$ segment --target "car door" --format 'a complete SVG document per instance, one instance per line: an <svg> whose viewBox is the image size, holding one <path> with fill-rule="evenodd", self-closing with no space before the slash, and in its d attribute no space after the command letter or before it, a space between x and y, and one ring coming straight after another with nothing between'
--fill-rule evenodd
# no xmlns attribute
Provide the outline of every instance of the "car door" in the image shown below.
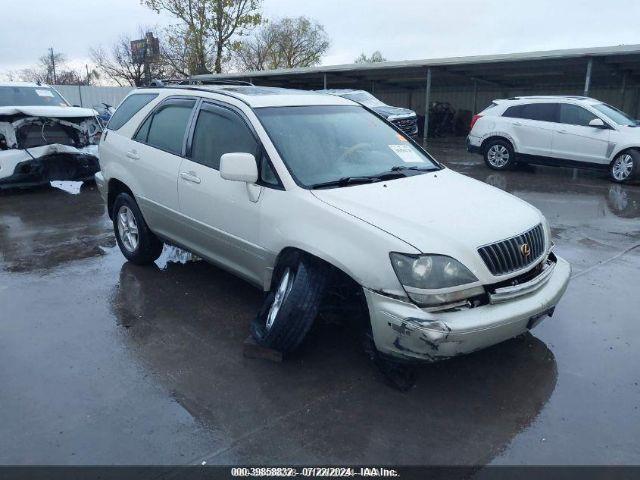
<svg viewBox="0 0 640 480"><path fill-rule="evenodd" d="M138 202L147 223L156 234L171 238L180 231L178 193L177 188L178 174L185 146L187 127L192 116L196 100L192 98L174 98L167 98L151 112L134 135L131 149L126 154L139 185L139 190L136 194Z"/></svg>
<svg viewBox="0 0 640 480"><path fill-rule="evenodd" d="M258 158L262 150L256 136L243 116L232 107L203 101L192 130L188 156L182 162L179 173L178 188L180 210L187 228L180 240L182 244L206 258L261 286L266 262L266 253L259 244L261 194L264 187L223 179L219 173L220 157L226 153L239 152L250 153Z"/></svg>
<svg viewBox="0 0 640 480"><path fill-rule="evenodd" d="M553 136L553 156L560 159L580 162L602 164L609 163L607 154L611 132L610 128L589 127L590 121L599 117L581 106L567 103L568 104L560 104L559 122L556 126Z"/></svg>
<svg viewBox="0 0 640 480"><path fill-rule="evenodd" d="M516 141L516 146L518 153L535 156L548 157L552 156L552 137L556 122L557 116L557 104L553 103L531 103L529 104L517 105L508 108L503 115L511 123L512 131Z"/></svg>

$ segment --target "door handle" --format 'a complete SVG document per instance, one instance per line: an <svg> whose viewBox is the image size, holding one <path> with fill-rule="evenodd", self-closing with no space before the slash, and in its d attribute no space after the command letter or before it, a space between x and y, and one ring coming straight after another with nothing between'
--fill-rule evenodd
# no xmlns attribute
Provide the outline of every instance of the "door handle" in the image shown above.
<svg viewBox="0 0 640 480"><path fill-rule="evenodd" d="M131 159L132 160L139 160L140 157L139 156L135 150L132 150L126 153L127 158Z"/></svg>
<svg viewBox="0 0 640 480"><path fill-rule="evenodd" d="M562 134L566 134L569 133L565 130L558 130L557 133Z"/></svg>
<svg viewBox="0 0 640 480"><path fill-rule="evenodd" d="M201 184L201 179L194 173L196 172L180 172L180 176L183 180L197 184Z"/></svg>
<svg viewBox="0 0 640 480"><path fill-rule="evenodd" d="M514 122L513 125L516 126L522 126L522 123L518 122Z"/></svg>

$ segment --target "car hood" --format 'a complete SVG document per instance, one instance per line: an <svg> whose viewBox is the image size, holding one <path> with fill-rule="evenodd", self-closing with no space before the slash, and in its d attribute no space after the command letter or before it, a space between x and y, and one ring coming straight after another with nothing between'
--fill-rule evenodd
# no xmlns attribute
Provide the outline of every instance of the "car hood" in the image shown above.
<svg viewBox="0 0 640 480"><path fill-rule="evenodd" d="M374 111L383 117L387 118L391 116L403 116L401 117L416 116L415 112L409 109L404 108L385 105L386 106L381 106L373 108Z"/></svg>
<svg viewBox="0 0 640 480"><path fill-rule="evenodd" d="M8 116L15 115L21 115L37 117L64 118L72 118L93 117L98 114L93 109L76 107L50 106L2 106L0 109L0 115L4 115Z"/></svg>
<svg viewBox="0 0 640 480"><path fill-rule="evenodd" d="M389 181L339 188L311 191L315 196L324 202L383 230L407 243L423 253L435 253L449 255L460 260L472 256L477 258L477 247L508 238L526 231L543 220L542 214L536 208L508 193L447 169L438 171Z"/></svg>

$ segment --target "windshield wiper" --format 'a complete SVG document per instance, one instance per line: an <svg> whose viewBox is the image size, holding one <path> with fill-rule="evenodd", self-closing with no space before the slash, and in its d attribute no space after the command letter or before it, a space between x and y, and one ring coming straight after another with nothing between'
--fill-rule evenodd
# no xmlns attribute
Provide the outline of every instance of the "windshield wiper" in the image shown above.
<svg viewBox="0 0 640 480"><path fill-rule="evenodd" d="M395 172L408 170L417 171L434 171L438 169L434 167L430 167L412 166L399 165L391 168L390 171Z"/></svg>
<svg viewBox="0 0 640 480"><path fill-rule="evenodd" d="M371 183L382 180L377 176L350 176L344 177L338 179L314 184L309 187L312 189L317 189L334 187L338 187L350 185L359 184Z"/></svg>
<svg viewBox="0 0 640 480"><path fill-rule="evenodd" d="M353 176L343 177L339 179L314 184L309 187L312 189L316 189L336 187L340 187L350 185L371 183L405 177L407 175L402 171L406 168L407 169L416 170L416 168L410 167L399 168L395 167L390 170L375 175L365 176Z"/></svg>

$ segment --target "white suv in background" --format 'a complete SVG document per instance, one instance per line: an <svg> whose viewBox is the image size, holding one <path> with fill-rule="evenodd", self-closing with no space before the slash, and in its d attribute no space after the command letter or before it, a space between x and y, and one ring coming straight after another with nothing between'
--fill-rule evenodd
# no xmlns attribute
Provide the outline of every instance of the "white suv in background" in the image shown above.
<svg viewBox="0 0 640 480"><path fill-rule="evenodd" d="M355 102L337 96L253 86L182 87L137 89L115 111L100 142L100 170L95 179L107 204L120 250L129 261L140 264L152 263L162 252L162 242L175 244L251 282L267 294L251 329L258 343L286 352L297 347L308 331L327 293L341 305L360 305L378 352L399 358L432 361L466 353L512 338L534 327L544 317L551 314L566 288L570 274L570 264L553 254L550 227L539 210L509 194L443 167L403 132Z"/></svg>
<svg viewBox="0 0 640 480"><path fill-rule="evenodd" d="M635 121L616 108L591 98L578 96L532 96L497 100L479 114L473 117L467 143L468 151L483 154L486 163L491 169L502 170L521 162L555 166L564 166L608 169L612 181L627 182L637 175L640 162L640 129Z"/></svg>

